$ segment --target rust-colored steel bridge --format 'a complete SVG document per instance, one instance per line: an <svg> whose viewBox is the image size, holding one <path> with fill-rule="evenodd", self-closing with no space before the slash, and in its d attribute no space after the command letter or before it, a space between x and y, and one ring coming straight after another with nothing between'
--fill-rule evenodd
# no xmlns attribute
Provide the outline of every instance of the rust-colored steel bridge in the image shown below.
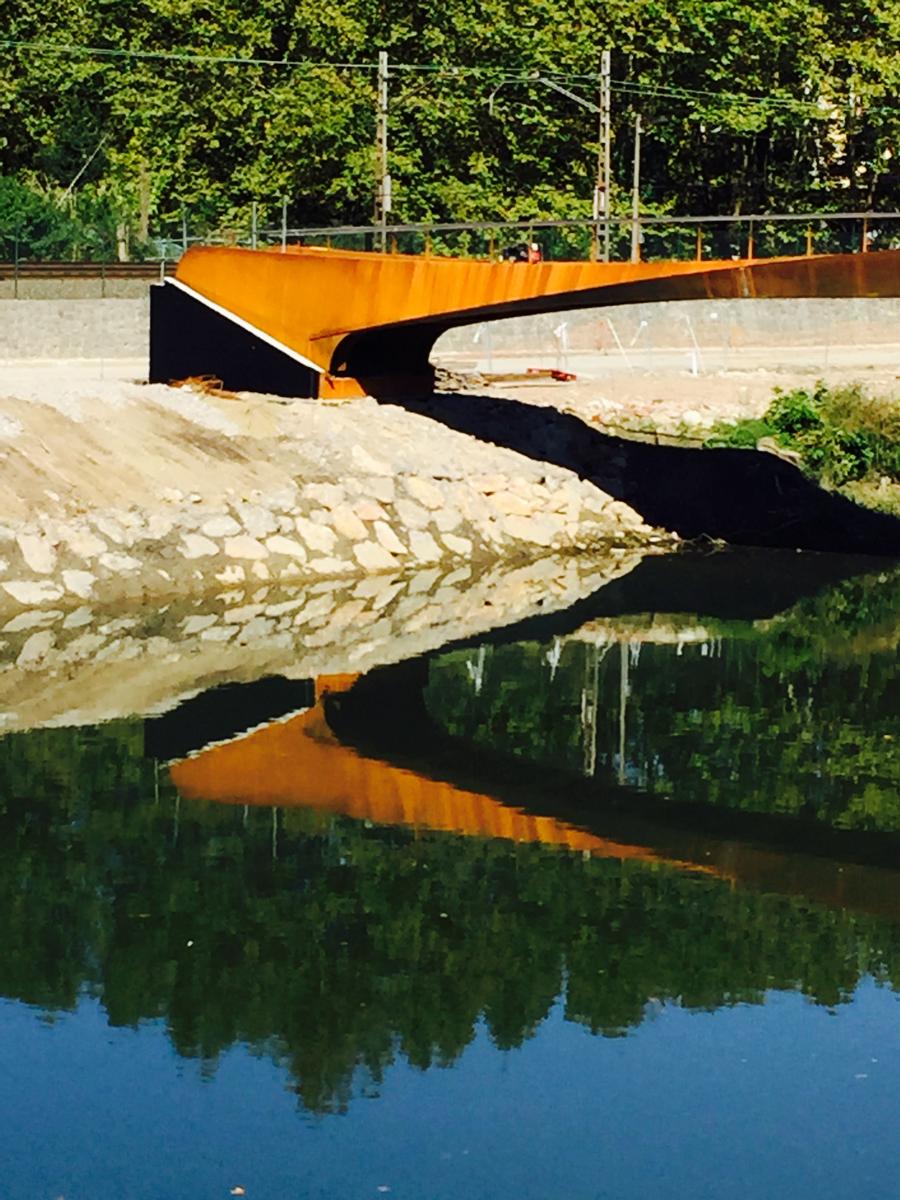
<svg viewBox="0 0 900 1200"><path fill-rule="evenodd" d="M393 395L430 392L435 377L428 357L438 336L453 327L513 316L652 301L741 298L900 297L900 249L832 255L716 261L620 263L570 262L521 263L291 247L263 250L199 247L185 253L173 278L153 289L151 308L151 380L163 382L195 375L215 375L227 387L298 396Z"/></svg>

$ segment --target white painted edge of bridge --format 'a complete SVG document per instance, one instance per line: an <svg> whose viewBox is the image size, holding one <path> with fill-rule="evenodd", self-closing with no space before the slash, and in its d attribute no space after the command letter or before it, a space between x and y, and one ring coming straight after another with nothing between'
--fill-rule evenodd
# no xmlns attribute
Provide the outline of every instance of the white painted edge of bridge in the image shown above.
<svg viewBox="0 0 900 1200"><path fill-rule="evenodd" d="M326 371L322 367L221 305L211 300L177 278L168 278L163 282L167 285L173 285L220 316L228 320L305 367L314 371L320 375L324 375Z"/></svg>

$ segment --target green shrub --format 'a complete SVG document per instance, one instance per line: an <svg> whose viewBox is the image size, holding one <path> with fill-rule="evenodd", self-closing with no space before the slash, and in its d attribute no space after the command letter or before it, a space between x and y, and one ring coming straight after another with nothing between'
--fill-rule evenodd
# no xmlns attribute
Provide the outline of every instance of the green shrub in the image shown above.
<svg viewBox="0 0 900 1200"><path fill-rule="evenodd" d="M811 394L801 389L786 392L776 389L775 399L769 407L764 418L766 422L775 432L794 438L822 429L824 423L821 412L822 400L822 386L817 386L816 390Z"/></svg>
<svg viewBox="0 0 900 1200"><path fill-rule="evenodd" d="M763 438L773 439L778 446L800 453L805 472L827 485L838 486L867 479L885 477L894 482L900 481L900 403L897 399L868 396L858 384L829 390L821 381L812 391L797 389L786 392L776 389L774 399L761 419L752 419L716 426L705 444L714 447L753 448Z"/></svg>

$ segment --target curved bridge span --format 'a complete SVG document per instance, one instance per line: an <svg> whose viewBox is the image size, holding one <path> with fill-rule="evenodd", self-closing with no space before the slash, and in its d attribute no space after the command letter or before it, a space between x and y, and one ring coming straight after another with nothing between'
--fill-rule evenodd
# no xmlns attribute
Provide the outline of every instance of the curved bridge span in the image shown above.
<svg viewBox="0 0 900 1200"><path fill-rule="evenodd" d="M268 250L198 247L183 256L174 278L153 289L151 309L151 380L158 381L210 373L232 388L263 390L285 395L419 394L432 390L434 374L428 359L436 339L449 328L507 317L663 300L900 296L900 250L850 254L718 261L624 263L554 262L531 264L343 251L302 247Z"/></svg>

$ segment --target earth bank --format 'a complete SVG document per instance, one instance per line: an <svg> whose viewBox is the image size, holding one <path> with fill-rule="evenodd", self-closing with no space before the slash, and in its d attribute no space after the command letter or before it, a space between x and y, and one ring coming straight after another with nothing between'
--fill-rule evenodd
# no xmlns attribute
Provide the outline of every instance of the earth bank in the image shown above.
<svg viewBox="0 0 900 1200"><path fill-rule="evenodd" d="M665 548L678 539L645 524L635 510L563 468L479 441L415 413L365 400L331 406L315 401L209 394L136 382L118 372L100 381L57 362L5 370L0 405L0 506L0 609L73 608L84 603L160 600L270 584L467 567L477 575L490 566L591 551L605 555L635 548Z"/></svg>

